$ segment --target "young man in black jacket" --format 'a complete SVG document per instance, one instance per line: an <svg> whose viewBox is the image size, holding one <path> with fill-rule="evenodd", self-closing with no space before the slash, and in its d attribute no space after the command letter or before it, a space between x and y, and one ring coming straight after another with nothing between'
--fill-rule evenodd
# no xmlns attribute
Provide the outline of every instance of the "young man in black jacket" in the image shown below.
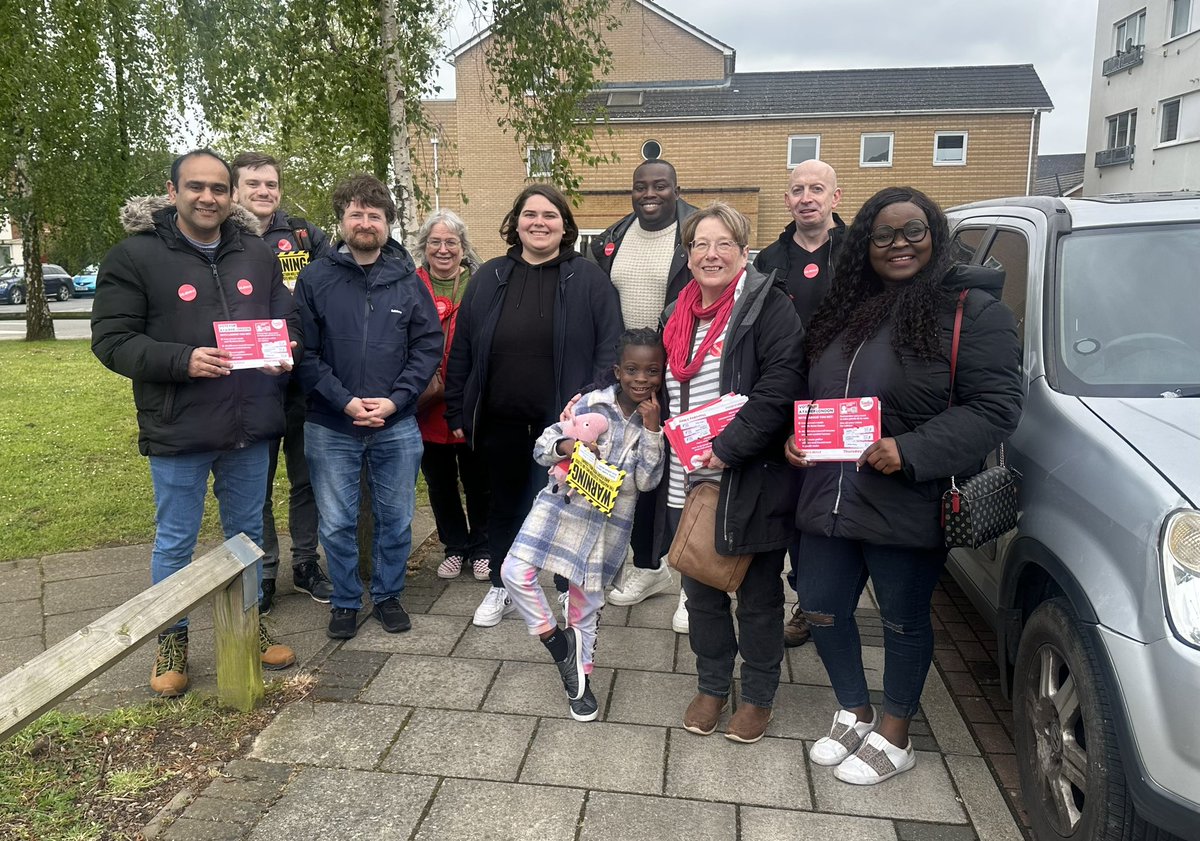
<svg viewBox="0 0 1200 841"><path fill-rule="evenodd" d="M668 161L651 158L634 169L631 195L633 210L594 240L591 247L592 257L609 276L620 295L623 319L627 328L658 327L664 307L674 302L683 286L691 279L686 249L680 241L681 224L697 209L679 197L676 171ZM669 568L652 554L653 527L653 495L645 495L636 511L631 542L634 566L626 570L618 586L609 593L608 602L619 605L632 605L672 588L673 581ZM687 633L687 618L681 590L680 602L673 619L673 627L680 633Z"/></svg>
<svg viewBox="0 0 1200 841"><path fill-rule="evenodd" d="M280 209L282 179L278 160L261 152L244 152L232 161L234 200L255 216L261 227L261 237L275 253L283 271L285 285L293 289L300 269L329 251L329 241L324 231L303 219L292 217ZM304 454L303 430L305 413L305 397L297 377L292 377L287 382L284 399L286 425L282 443L290 489L288 507L292 557L293 585L319 603L328 604L333 587L318 561L318 511ZM279 559L279 546L273 509L273 489L281 441L271 443L266 499L263 511L263 577L260 614L270 613L273 602Z"/></svg>
<svg viewBox="0 0 1200 841"><path fill-rule="evenodd" d="M209 150L197 150L175 159L165 198L132 198L121 214L130 235L107 254L100 267L92 318L92 350L105 367L131 379L139 429L139 451L149 457L156 507L156 531L150 564L154 584L188 565L197 540L210 472L226 538L243 531L256 545L262 542L262 512L271 441L282 435L284 420L281 392L273 375L288 367L234 370L230 352L216 348L214 321L286 319L293 341L300 336L295 305L283 282L278 262L252 229L253 218L232 204L231 174L227 163ZM150 686L162 696L177 696L187 689L187 621L185 617L161 634ZM277 644L260 625L260 649L264 668L285 668L296 661L290 648Z"/></svg>
<svg viewBox="0 0 1200 841"><path fill-rule="evenodd" d="M343 240L328 254L302 270L295 290L304 326L306 353L298 372L309 401L304 432L306 455L320 514L319 530L334 588L328 635L337 640L355 636L358 610L362 605L363 588L358 572L357 522L361 471L366 464L375 517L370 593L374 614L390 634L408 630L412 624L400 601L410 550L416 484L423 446L415 415L418 398L429 383L442 357L443 339L438 313L409 253L387 234L397 212L387 187L371 175L358 175L341 182L332 194Z"/></svg>

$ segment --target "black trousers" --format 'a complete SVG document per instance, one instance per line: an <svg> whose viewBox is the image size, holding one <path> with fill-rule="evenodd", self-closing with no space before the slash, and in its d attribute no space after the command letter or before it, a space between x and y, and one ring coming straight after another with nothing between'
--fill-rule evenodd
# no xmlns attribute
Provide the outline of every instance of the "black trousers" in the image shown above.
<svg viewBox="0 0 1200 841"><path fill-rule="evenodd" d="M534 497L547 481L547 470L532 459L534 444L551 420L543 424L488 419L479 432L479 448L485 462L491 500L487 523L487 539L490 550L490 577L492 586L504 588L500 573L501 567L532 505ZM559 592L567 592L568 580L555 575L555 583Z"/></svg>
<svg viewBox="0 0 1200 841"><path fill-rule="evenodd" d="M469 560L488 555L487 521L490 501L490 491L484 459L465 444L444 444L425 442L421 465L440 540L444 544L446 556L457 555ZM465 513L459 491L460 481L466 504Z"/></svg>
<svg viewBox="0 0 1200 841"><path fill-rule="evenodd" d="M282 445L290 488L288 501L289 531L292 543L292 566L318 561L318 511L315 496L310 482L308 466L304 453L304 440L303 431L306 408L305 397L298 381L294 377L287 383L284 401L286 424ZM276 579L279 560L279 546L273 508L272 492L279 459L280 439L269 444L270 455L263 518L263 578Z"/></svg>

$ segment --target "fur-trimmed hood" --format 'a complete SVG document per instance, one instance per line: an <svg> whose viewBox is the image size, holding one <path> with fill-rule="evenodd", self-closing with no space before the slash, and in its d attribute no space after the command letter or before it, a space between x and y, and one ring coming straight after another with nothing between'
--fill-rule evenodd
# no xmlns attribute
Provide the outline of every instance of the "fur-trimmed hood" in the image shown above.
<svg viewBox="0 0 1200 841"><path fill-rule="evenodd" d="M173 206L168 196L132 196L121 209L119 216L122 227L129 234L143 233L153 231L155 226L154 214ZM262 227L257 217L238 203L234 202L228 221L257 237L262 235Z"/></svg>

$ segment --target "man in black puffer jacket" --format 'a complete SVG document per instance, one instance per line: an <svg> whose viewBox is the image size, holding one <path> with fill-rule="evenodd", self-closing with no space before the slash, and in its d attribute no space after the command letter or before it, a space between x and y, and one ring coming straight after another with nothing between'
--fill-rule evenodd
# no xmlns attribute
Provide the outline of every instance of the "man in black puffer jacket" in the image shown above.
<svg viewBox="0 0 1200 841"><path fill-rule="evenodd" d="M231 176L227 163L209 150L198 150L179 157L173 164L167 199L133 199L123 211L123 224L132 235L110 250L100 267L92 319L92 350L106 367L132 380L139 430L139 451L149 457L156 507L156 533L150 568L155 584L188 564L197 540L210 471L227 538L243 531L256 544L262 543L262 516L268 461L268 442L282 434L285 416L275 370L233 370L229 352L216 349L215 321L286 319L294 346L300 334L298 319L275 256L258 237L253 217L243 212L232 219ZM180 694L187 688L186 617L162 633L150 688L166 697ZM263 667L282 668L294 663L295 655L260 629Z"/></svg>
<svg viewBox="0 0 1200 841"><path fill-rule="evenodd" d="M301 271L295 292L305 329L306 354L298 370L309 400L304 430L305 450L320 516L319 531L333 585L329 636L338 640L355 636L363 591L358 569L357 524L360 474L365 463L375 516L370 594L376 615L387 632L407 631L412 624L399 599L404 587L415 501L414 494L423 447L415 415L418 401L442 359L443 339L439 316L408 252L387 234L397 212L387 187L371 175L359 175L341 182L332 195L343 239L334 250Z"/></svg>

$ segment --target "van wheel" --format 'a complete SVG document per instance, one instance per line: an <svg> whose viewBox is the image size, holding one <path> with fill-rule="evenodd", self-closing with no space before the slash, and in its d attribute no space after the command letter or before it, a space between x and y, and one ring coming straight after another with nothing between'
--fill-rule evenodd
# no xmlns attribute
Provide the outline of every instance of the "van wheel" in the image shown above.
<svg viewBox="0 0 1200 841"><path fill-rule="evenodd" d="M1129 841L1134 838L1168 840L1171 836L1146 825L1136 814L1128 794L1106 687L1102 683L1092 643L1080 630L1080 623L1067 599L1059 597L1043 602L1033 611L1022 632L1014 671L1013 702L1015 737L1022 796L1036 838L1084 841Z"/></svg>

